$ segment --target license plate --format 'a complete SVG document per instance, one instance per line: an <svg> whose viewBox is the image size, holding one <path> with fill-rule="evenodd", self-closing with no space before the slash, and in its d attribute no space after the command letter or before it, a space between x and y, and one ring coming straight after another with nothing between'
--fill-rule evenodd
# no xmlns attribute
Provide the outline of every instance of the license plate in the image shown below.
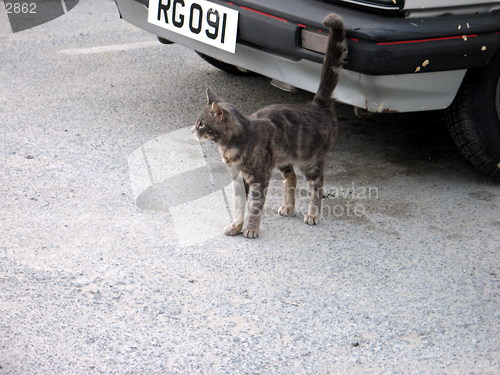
<svg viewBox="0 0 500 375"><path fill-rule="evenodd" d="M148 22L168 30L196 40L220 49L233 53L235 52L238 21L238 11L227 7L204 0L149 0L148 18Z"/></svg>

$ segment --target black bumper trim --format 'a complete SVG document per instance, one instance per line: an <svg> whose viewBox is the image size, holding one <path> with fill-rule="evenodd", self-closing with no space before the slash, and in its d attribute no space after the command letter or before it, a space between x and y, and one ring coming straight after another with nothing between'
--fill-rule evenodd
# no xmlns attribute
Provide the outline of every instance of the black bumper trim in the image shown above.
<svg viewBox="0 0 500 375"><path fill-rule="evenodd" d="M288 0L276 0L265 2L272 5L263 6L265 0L236 0L232 6L240 11L240 26L238 38L239 42L296 60L303 58L321 63L323 58L322 54L307 50L300 46L300 33L303 28L322 29L321 21L327 13L335 12L344 18L349 48L349 60L346 69L369 75L388 75L479 68L485 66L500 47L500 11L481 15L439 17L424 19L409 19L369 14L328 3L306 0L299 2L292 2ZM290 8L297 8L299 14L306 14L300 18L291 14ZM277 8L282 1L287 1L288 7ZM247 10L250 6L261 13ZM309 6L317 11L311 13ZM279 20L265 14L279 17Z"/></svg>
<svg viewBox="0 0 500 375"><path fill-rule="evenodd" d="M466 36L450 39L437 39L424 42L414 43L380 44L362 40L349 40L349 61L345 68L354 71L371 75L384 75L417 73L480 68L485 66L499 49L500 36L497 32L472 36ZM323 55L312 51L302 52L303 57L318 62L322 61Z"/></svg>

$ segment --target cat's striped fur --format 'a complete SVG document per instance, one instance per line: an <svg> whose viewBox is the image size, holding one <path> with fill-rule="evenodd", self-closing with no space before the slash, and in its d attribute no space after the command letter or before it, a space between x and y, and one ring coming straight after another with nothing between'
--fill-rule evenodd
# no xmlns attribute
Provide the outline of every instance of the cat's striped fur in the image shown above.
<svg viewBox="0 0 500 375"><path fill-rule="evenodd" d="M235 235L243 232L246 237L253 238L258 236L261 217L268 185L272 170L277 167L284 175L284 198L278 213L286 216L294 213L296 178L293 166L298 167L305 175L310 187L311 200L303 221L311 225L317 224L320 218L323 187L324 171L327 155L337 135L337 120L332 93L338 81L339 71L343 65L345 54L345 40L343 22L336 14L329 14L322 23L329 29L328 45L323 64L319 88L312 101L303 105L291 104L280 104L267 106L247 117L234 106L219 98L207 89L208 105L200 114L193 128L199 137L210 139L218 144L223 160L230 168L235 178L241 172L243 179L235 180L235 194L236 216L233 222L224 230L227 235ZM246 198L248 198L248 222L244 228Z"/></svg>

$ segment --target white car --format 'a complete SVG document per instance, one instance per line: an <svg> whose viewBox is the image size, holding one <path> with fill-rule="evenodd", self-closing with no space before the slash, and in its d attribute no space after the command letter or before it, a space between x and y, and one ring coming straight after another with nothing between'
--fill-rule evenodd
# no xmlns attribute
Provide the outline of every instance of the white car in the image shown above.
<svg viewBox="0 0 500 375"><path fill-rule="evenodd" d="M317 90L326 38L321 22L325 15L334 12L344 19L348 41L349 57L334 95L338 101L372 112L401 112L445 110L451 135L466 158L480 170L495 177L500 177L500 2L488 0L232 0L115 0L122 18L131 23L157 36L164 43L175 42L191 48L213 65L234 74L253 72L269 77L274 84L286 89L295 87L312 92Z"/></svg>

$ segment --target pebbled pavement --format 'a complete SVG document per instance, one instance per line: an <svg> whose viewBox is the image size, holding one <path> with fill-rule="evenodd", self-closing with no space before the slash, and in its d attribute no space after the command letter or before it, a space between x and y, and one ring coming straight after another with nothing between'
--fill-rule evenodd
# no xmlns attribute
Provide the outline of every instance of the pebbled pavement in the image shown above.
<svg viewBox="0 0 500 375"><path fill-rule="evenodd" d="M190 246L180 240L170 208L156 204L162 195L148 194L151 206L138 205L136 184L128 161L136 149L190 125L203 102L207 85L248 114L269 103L306 101L312 97L307 93L286 94L272 87L264 77L232 77L211 67L183 46L154 44L155 38L120 20L113 1L83 0L70 13L47 24L14 35L5 31L0 35L1 199L0 232L0 374L479 374L499 373L498 276L500 233L500 188L471 169L450 142L438 113L376 116L360 120L352 115L352 108L338 105L342 126L336 151L331 155L325 195L326 214L318 227L305 226L300 217L283 218L277 214L280 180L274 179L260 238L254 241L214 234L209 238ZM202 183L191 175L188 185ZM161 146L155 155L160 158L166 155Z"/></svg>

